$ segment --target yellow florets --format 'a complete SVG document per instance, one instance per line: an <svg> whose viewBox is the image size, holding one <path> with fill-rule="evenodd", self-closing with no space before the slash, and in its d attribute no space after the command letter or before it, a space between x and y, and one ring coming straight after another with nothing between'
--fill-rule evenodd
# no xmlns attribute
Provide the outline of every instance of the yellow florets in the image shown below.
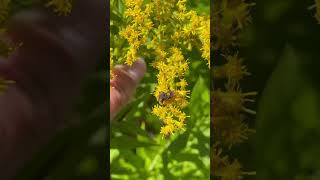
<svg viewBox="0 0 320 180"><path fill-rule="evenodd" d="M159 105L155 105L153 109L152 108L152 113L157 116L163 121L164 125L161 129L159 133L163 135L163 137L167 137L178 131L184 130L186 115L185 113L180 110L180 107L170 104L168 104L163 106Z"/></svg>
<svg viewBox="0 0 320 180"><path fill-rule="evenodd" d="M9 9L9 5L11 1L12 0L0 0L0 25L7 17Z"/></svg>
<svg viewBox="0 0 320 180"><path fill-rule="evenodd" d="M225 150L230 151L236 146L248 140L249 136L256 131L250 128L247 122L246 123L248 113L254 115L256 112L250 109L245 106L247 102L254 102L253 97L258 93L254 92L243 93L240 88L240 82L245 76L250 75L246 67L243 63L244 59L240 57L238 52L234 50L239 44L239 36L245 26L252 21L249 13L250 7L255 4L247 1L241 0L236 2L226 1L217 1L213 9L214 14L212 18L212 23L216 25L213 36L213 49L222 52L216 57L223 62L224 60L227 61L223 64L218 63L213 66L213 75L214 81L218 80L224 83L224 87L217 83L211 93L212 113L213 124L212 122L213 138L215 143L212 147L211 163L213 164L211 172L214 177L228 180L243 179L245 175L254 175L256 172L244 172L241 164L235 157L233 160L228 156L221 153Z"/></svg>
<svg viewBox="0 0 320 180"><path fill-rule="evenodd" d="M165 125L161 129L160 133L164 136L168 136L178 131L183 129L186 117L186 115L180 110L188 104L187 97L189 92L186 88L187 84L186 80L183 78L185 74L188 69L188 62L187 62L179 49L175 47L172 47L170 52L170 56L164 60L160 61L160 60L154 62L153 65L159 72L157 76L158 80L158 84L155 89L154 94L158 101L159 101L161 94L166 93L172 93L174 97L171 97L163 102L162 106L156 105L153 109L153 113L157 116L163 121Z"/></svg>
<svg viewBox="0 0 320 180"><path fill-rule="evenodd" d="M46 6L51 7L53 7L55 12L59 14L60 15L66 15L70 13L72 8L72 1L74 0L50 0L46 5Z"/></svg>
<svg viewBox="0 0 320 180"><path fill-rule="evenodd" d="M162 61L158 60L153 63L153 67L157 69L159 72L157 76L158 82L158 84L154 92L154 96L158 99L161 93L166 92L172 91L175 95L175 100L179 102L176 103L186 104L186 99L185 99L188 92L189 91L185 91L185 89L187 85L187 83L183 77L188 69L188 64L187 60L185 60L180 50L179 49L174 47L175 48L171 48L171 56Z"/></svg>
<svg viewBox="0 0 320 180"><path fill-rule="evenodd" d="M315 7L316 10L316 14L315 12L314 16L318 22L319 25L320 23L320 0L315 0L315 4L309 7L309 9L314 9Z"/></svg>
<svg viewBox="0 0 320 180"><path fill-rule="evenodd" d="M202 50L202 57L206 60L207 60L208 65L210 68L210 20L206 20L201 22L201 25L199 29L199 37L201 41L202 45L201 52Z"/></svg>
<svg viewBox="0 0 320 180"><path fill-rule="evenodd" d="M181 110L188 105L188 95L190 92L187 88L188 82L184 79L189 67L189 61L194 60L185 58L186 54L194 48L196 48L202 54L195 60L204 59L209 63L210 55L210 21L208 16L200 16L194 11L187 9L186 4L187 0L153 0L150 2L141 1L125 0L125 4L124 17L127 21L126 26L121 28L119 33L120 37L117 41L122 38L125 39L125 45L119 43L118 46L124 46L125 52L117 58L124 61L127 65L131 65L141 56L152 60L151 66L158 71L157 78L157 84L154 90L153 95L159 103L153 107L153 112L164 124L160 131L163 136L169 136L174 133L184 129L186 119L187 115Z"/></svg>
<svg viewBox="0 0 320 180"><path fill-rule="evenodd" d="M318 21L319 25L320 23L320 1L319 0L315 0L316 8L316 12L315 16Z"/></svg>
<svg viewBox="0 0 320 180"><path fill-rule="evenodd" d="M113 50L114 49L110 48L110 79L113 79L114 78L113 69L114 64L113 55Z"/></svg>
<svg viewBox="0 0 320 180"><path fill-rule="evenodd" d="M139 0L138 1L126 0L125 2L126 8L125 13L125 17L130 18L131 22L126 28L122 29L120 33L119 34L128 41L130 47L129 48L126 55L126 64L131 65L136 61L138 57L138 53L137 52L140 47L146 43L149 32L153 26L152 22L149 18L153 8L153 6L149 4L143 7L142 6L143 1Z"/></svg>

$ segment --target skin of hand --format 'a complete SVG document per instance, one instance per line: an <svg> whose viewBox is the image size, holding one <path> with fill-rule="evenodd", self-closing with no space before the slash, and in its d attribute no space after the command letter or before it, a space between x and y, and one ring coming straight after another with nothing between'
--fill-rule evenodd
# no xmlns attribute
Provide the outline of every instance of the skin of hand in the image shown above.
<svg viewBox="0 0 320 180"><path fill-rule="evenodd" d="M67 16L59 16L52 12L52 10L44 7L37 7L19 12L10 19L8 25L8 38L15 43L23 43L8 59L0 58L0 76L14 81L0 97L0 180L11 179L33 156L37 152L49 142L57 132L62 129L64 122L68 119L64 119L65 115L72 111L74 97L80 94L80 89L82 81L94 70L103 57L103 52L107 49L106 45L108 41L109 35L106 35L107 11L107 2L103 0L78 0L74 2L71 14Z"/></svg>
<svg viewBox="0 0 320 180"><path fill-rule="evenodd" d="M125 65L119 65L115 67L113 72L115 77L114 79L110 80L110 120L112 120L116 114L122 107L128 103L135 90L146 71L146 65L144 61L145 60L139 59L131 66L133 67L129 67Z"/></svg>

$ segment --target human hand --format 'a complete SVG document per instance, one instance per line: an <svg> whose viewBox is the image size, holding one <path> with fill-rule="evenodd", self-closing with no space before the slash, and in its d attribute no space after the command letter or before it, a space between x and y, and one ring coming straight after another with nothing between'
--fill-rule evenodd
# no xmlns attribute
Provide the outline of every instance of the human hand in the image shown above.
<svg viewBox="0 0 320 180"><path fill-rule="evenodd" d="M115 76L114 80L110 80L110 87L111 85L110 94L110 120L112 120L116 114L125 104L129 102L130 98L133 94L139 82L142 78L146 71L146 65L144 61L145 60L139 59L131 66L133 67L129 67L125 65L119 65L115 67L113 72Z"/></svg>
<svg viewBox="0 0 320 180"><path fill-rule="evenodd" d="M24 43L8 59L0 58L0 76L16 82L9 85L7 90L0 97L0 179L5 180L15 175L18 170L22 168L27 161L46 144L50 141L50 140L64 124L66 115L71 112L73 105L72 101L75 96L79 95L80 91L81 83L88 74L94 71L96 66L101 59L107 41L106 30L107 3L103 0L78 0L74 2L71 14L66 16L58 16L49 9L41 7L37 7L20 12L13 17L9 22L8 27L8 37L15 43Z"/></svg>

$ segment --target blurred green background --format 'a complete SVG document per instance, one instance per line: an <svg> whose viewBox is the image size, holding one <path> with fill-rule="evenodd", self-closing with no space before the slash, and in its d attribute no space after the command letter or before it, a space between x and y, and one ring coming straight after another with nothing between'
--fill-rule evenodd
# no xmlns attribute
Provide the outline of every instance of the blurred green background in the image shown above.
<svg viewBox="0 0 320 180"><path fill-rule="evenodd" d="M320 179L320 145L318 142L320 135L320 86L319 82L320 74L319 68L320 63L319 59L320 45L320 26L314 17L316 9L309 10L308 8L315 3L313 0L289 0L285 1L271 0L261 0L256 2L253 14L253 24L245 33L245 40L249 47L244 49L247 64L249 70L252 74L242 86L246 89L255 89L260 93L257 99L258 103L252 108L257 109L257 114L256 127L257 133L254 140L254 157L252 154L242 153L243 156L249 160L249 165L256 166L257 176L251 178L260 180L280 179L299 180Z"/></svg>
<svg viewBox="0 0 320 180"><path fill-rule="evenodd" d="M108 172L107 155L108 157L107 142L108 137L107 135L108 127L107 127L109 116L109 103L107 103L107 95L106 80L109 76L105 68L105 61L106 57L105 55L95 73L88 77L83 86L82 90L82 94L79 98L75 99L75 106L74 111L67 119L66 127L54 137L52 141L35 155L17 175L13 180L69 180L73 179L80 180L106 179Z"/></svg>
<svg viewBox="0 0 320 180"><path fill-rule="evenodd" d="M107 139L108 130L109 108L107 88L107 79L109 79L109 71L106 70L106 65L107 53L101 55L101 60L95 72L86 79L81 90L81 96L74 100L75 104L74 111L70 113L66 120L70 124L65 124L66 128L60 132L42 149L32 158L21 171L16 174L15 180L39 180L43 179L50 180L68 180L72 179L81 180L106 179L108 172L108 162L107 158L108 154ZM9 17L22 10L39 5L43 7L44 1L40 0L26 0L22 1L16 0L11 0L11 4L9 13Z"/></svg>

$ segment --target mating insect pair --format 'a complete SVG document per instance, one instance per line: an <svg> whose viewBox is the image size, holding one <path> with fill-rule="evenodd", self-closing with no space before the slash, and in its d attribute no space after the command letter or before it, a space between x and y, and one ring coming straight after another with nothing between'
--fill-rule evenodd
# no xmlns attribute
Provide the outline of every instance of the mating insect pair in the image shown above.
<svg viewBox="0 0 320 180"><path fill-rule="evenodd" d="M171 99L175 96L175 93L172 91L168 91L170 92L165 93L167 92L161 92L158 99L159 103L162 104Z"/></svg>

